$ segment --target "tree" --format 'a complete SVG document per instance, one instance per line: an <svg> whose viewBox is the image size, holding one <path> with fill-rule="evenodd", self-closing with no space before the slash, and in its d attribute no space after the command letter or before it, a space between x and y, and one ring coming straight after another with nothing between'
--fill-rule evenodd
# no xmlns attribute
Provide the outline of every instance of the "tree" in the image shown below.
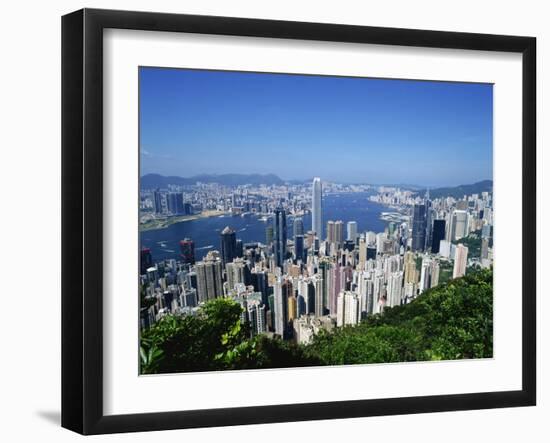
<svg viewBox="0 0 550 443"><path fill-rule="evenodd" d="M240 318L242 309L239 304L229 299L219 298L207 302L197 315L188 315L184 316L170 315L166 316L150 328L142 332L140 355L154 357L152 361L142 357L142 373L156 372L160 373L173 372L201 371L222 369L225 358L225 354L245 340L247 335L241 326Z"/></svg>
<svg viewBox="0 0 550 443"><path fill-rule="evenodd" d="M305 346L260 334L250 340L247 323L241 323L242 307L236 302L226 297L209 301L194 315L180 316L168 315L141 334L141 373L160 373L233 369L269 368L418 361L493 357L493 297L492 270L478 270L463 277L427 290L410 304L385 309L383 313L371 316L356 326L348 326L329 332L322 332L315 336L312 344Z"/></svg>

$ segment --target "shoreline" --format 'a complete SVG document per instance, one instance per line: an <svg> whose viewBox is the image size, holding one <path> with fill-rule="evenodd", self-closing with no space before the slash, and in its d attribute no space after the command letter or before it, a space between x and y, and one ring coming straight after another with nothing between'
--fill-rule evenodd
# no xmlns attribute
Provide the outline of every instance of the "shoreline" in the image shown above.
<svg viewBox="0 0 550 443"><path fill-rule="evenodd" d="M232 213L226 211L208 210L209 211L204 211L199 214L188 215L180 216L174 216L162 219L151 220L144 223L139 223L139 231L144 232L154 230L165 229L172 225L179 223L214 217L223 216L227 216Z"/></svg>

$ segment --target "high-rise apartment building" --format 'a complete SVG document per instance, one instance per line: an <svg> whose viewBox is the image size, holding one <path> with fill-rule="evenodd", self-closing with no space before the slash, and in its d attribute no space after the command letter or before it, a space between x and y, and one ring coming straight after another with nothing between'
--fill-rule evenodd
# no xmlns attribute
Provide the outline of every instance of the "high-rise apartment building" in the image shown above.
<svg viewBox="0 0 550 443"><path fill-rule="evenodd" d="M337 326L352 325L358 324L360 320L360 301L358 295L350 291L346 291L344 292L340 292L337 298L337 310L336 314L337 320Z"/></svg>
<svg viewBox="0 0 550 443"><path fill-rule="evenodd" d="M208 256L202 261L196 263L195 268L197 279L197 291L198 301L202 302L223 296L223 287L222 262L218 257Z"/></svg>
<svg viewBox="0 0 550 443"><path fill-rule="evenodd" d="M451 222L451 241L455 241L467 236L469 231L469 216L467 210L455 210L452 215Z"/></svg>
<svg viewBox="0 0 550 443"><path fill-rule="evenodd" d="M468 252L468 248L462 244L458 244L456 248L454 261L453 274L453 279L461 277L465 275L467 266Z"/></svg>

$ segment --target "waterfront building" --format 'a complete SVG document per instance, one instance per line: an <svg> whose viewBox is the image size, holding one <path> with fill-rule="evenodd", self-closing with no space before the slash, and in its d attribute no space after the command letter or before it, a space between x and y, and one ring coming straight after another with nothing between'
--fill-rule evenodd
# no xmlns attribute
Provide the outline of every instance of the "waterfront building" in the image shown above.
<svg viewBox="0 0 550 443"><path fill-rule="evenodd" d="M164 210L165 206L165 200L163 195L160 191L159 189L158 189L154 191L153 195L154 205L154 209L156 214L162 214L166 211Z"/></svg>
<svg viewBox="0 0 550 443"><path fill-rule="evenodd" d="M168 211L173 215L181 215L185 214L185 211L183 199L183 194L176 192L169 192L166 197L167 203L167 207Z"/></svg>

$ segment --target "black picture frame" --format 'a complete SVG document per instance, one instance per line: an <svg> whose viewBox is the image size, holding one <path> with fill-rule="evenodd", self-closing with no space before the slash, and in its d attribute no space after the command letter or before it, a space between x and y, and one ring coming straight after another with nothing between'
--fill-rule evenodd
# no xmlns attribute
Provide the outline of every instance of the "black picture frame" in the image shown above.
<svg viewBox="0 0 550 443"><path fill-rule="evenodd" d="M62 426L82 434L94 434L325 419L524 406L536 405L536 201L536 38L526 37L416 30L207 16L83 9L64 16L62 20ZM102 272L103 114L103 30L109 28L308 40L509 52L522 54L523 73L522 122L523 187L522 218L522 390L477 393L263 406L106 416L103 412Z"/></svg>

